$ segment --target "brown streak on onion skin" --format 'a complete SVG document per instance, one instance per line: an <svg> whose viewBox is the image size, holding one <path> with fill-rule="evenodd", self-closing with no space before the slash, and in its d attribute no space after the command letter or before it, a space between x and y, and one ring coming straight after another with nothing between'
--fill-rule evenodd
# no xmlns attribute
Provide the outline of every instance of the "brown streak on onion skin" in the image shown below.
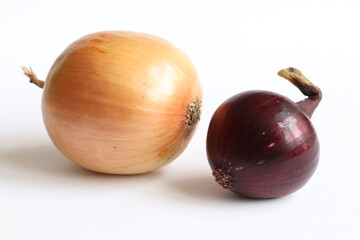
<svg viewBox="0 0 360 240"><path fill-rule="evenodd" d="M266 91L248 91L233 96L220 105L212 117L208 130L207 141L207 156L216 181L225 188L243 196L254 198L273 198L287 195L296 191L306 184L315 171L319 160L319 142L314 128L311 123L308 115L300 105L281 95ZM317 103L309 106L317 107Z"/></svg>
<svg viewBox="0 0 360 240"><path fill-rule="evenodd" d="M188 57L180 50L167 41L152 35L142 33L118 31L110 31L91 34L83 37L68 46L56 60L49 72L45 82L42 101L42 110L44 122L50 137L59 150L71 160L87 169L99 172L115 174L135 174L147 172L160 168L173 160L184 151L195 131L199 119L202 95L201 88L195 69Z"/></svg>

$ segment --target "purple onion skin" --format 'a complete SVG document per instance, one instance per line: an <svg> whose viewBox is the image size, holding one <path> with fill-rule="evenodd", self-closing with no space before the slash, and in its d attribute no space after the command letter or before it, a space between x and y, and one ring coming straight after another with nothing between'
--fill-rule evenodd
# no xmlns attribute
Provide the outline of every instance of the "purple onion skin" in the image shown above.
<svg viewBox="0 0 360 240"><path fill-rule="evenodd" d="M235 95L227 100L217 109L212 118L209 126L207 138L207 156L217 182L225 188L242 196L253 198L274 198L287 195L296 191L305 185L314 173L319 161L319 143L317 135L310 119L312 113L306 114L301 107L301 103L296 103L279 94L267 91L248 91Z"/></svg>

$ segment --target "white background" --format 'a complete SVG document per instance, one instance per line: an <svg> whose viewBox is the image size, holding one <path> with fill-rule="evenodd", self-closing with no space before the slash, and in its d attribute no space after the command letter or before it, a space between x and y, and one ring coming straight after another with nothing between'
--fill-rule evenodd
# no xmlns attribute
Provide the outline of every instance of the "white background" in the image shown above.
<svg viewBox="0 0 360 240"><path fill-rule="evenodd" d="M360 239L360 165L359 144L360 20L360 0L315 0L189 1L112 0L92 1L25 1L13 0L1 3L0 12L0 223L0 239L235 239ZM112 176L93 173L82 169L63 157L52 144L43 126L40 106L42 90L30 84L20 69L21 65L32 66L40 78L44 79L54 60L68 44L86 34L105 30L127 30L147 32L165 38L186 52L196 66L203 85L204 97L203 115L196 135L184 153L171 164L156 172L138 176ZM321 142L321 159L316 173L304 188L289 196L271 200L251 200L242 198L224 190L213 181L205 150L206 131L212 114L221 102L238 92L253 89L262 89L278 92L296 101L304 98L294 86L276 75L277 71L288 66L297 67L321 88L324 96L312 119Z"/></svg>

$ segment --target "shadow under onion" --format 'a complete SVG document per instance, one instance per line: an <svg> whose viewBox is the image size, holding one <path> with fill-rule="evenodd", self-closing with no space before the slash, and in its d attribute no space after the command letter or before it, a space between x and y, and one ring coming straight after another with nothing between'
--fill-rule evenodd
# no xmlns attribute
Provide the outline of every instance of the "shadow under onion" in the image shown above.
<svg viewBox="0 0 360 240"><path fill-rule="evenodd" d="M168 183L169 187L176 190L177 195L188 200L194 201L207 202L219 202L226 201L230 202L247 203L261 202L278 201L278 199L256 199L244 197L236 194L229 191L224 191L214 180L211 174L204 174L200 176L195 176L179 179L173 180Z"/></svg>
<svg viewBox="0 0 360 240"><path fill-rule="evenodd" d="M162 171L156 171L149 173L134 175L114 175L95 172L87 170L73 163L65 157L52 145L36 144L32 146L19 147L8 149L0 149L0 180L12 181L16 183L27 184L33 184L47 186L64 185L75 186L80 183L83 186L87 186L103 184L105 188L114 186L112 183L116 184L117 189L123 186L130 187L139 184L149 183L153 180L157 180ZM106 180L106 184L102 183Z"/></svg>

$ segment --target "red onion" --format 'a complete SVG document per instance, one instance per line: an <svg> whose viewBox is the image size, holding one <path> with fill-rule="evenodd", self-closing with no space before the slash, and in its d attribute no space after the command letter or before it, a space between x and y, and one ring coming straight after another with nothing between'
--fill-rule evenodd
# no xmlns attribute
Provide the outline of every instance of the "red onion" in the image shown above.
<svg viewBox="0 0 360 240"><path fill-rule="evenodd" d="M306 184L314 172L318 164L319 156L319 143L317 135L310 119L322 97L321 90L311 82L298 70L294 68L282 69L278 74L293 83L308 98L296 103L284 96L268 91L249 91L238 94L228 99L217 109L212 118L209 126L207 138L207 151L208 159L216 181L224 188L243 196L254 198L272 198L284 196L296 191Z"/></svg>

